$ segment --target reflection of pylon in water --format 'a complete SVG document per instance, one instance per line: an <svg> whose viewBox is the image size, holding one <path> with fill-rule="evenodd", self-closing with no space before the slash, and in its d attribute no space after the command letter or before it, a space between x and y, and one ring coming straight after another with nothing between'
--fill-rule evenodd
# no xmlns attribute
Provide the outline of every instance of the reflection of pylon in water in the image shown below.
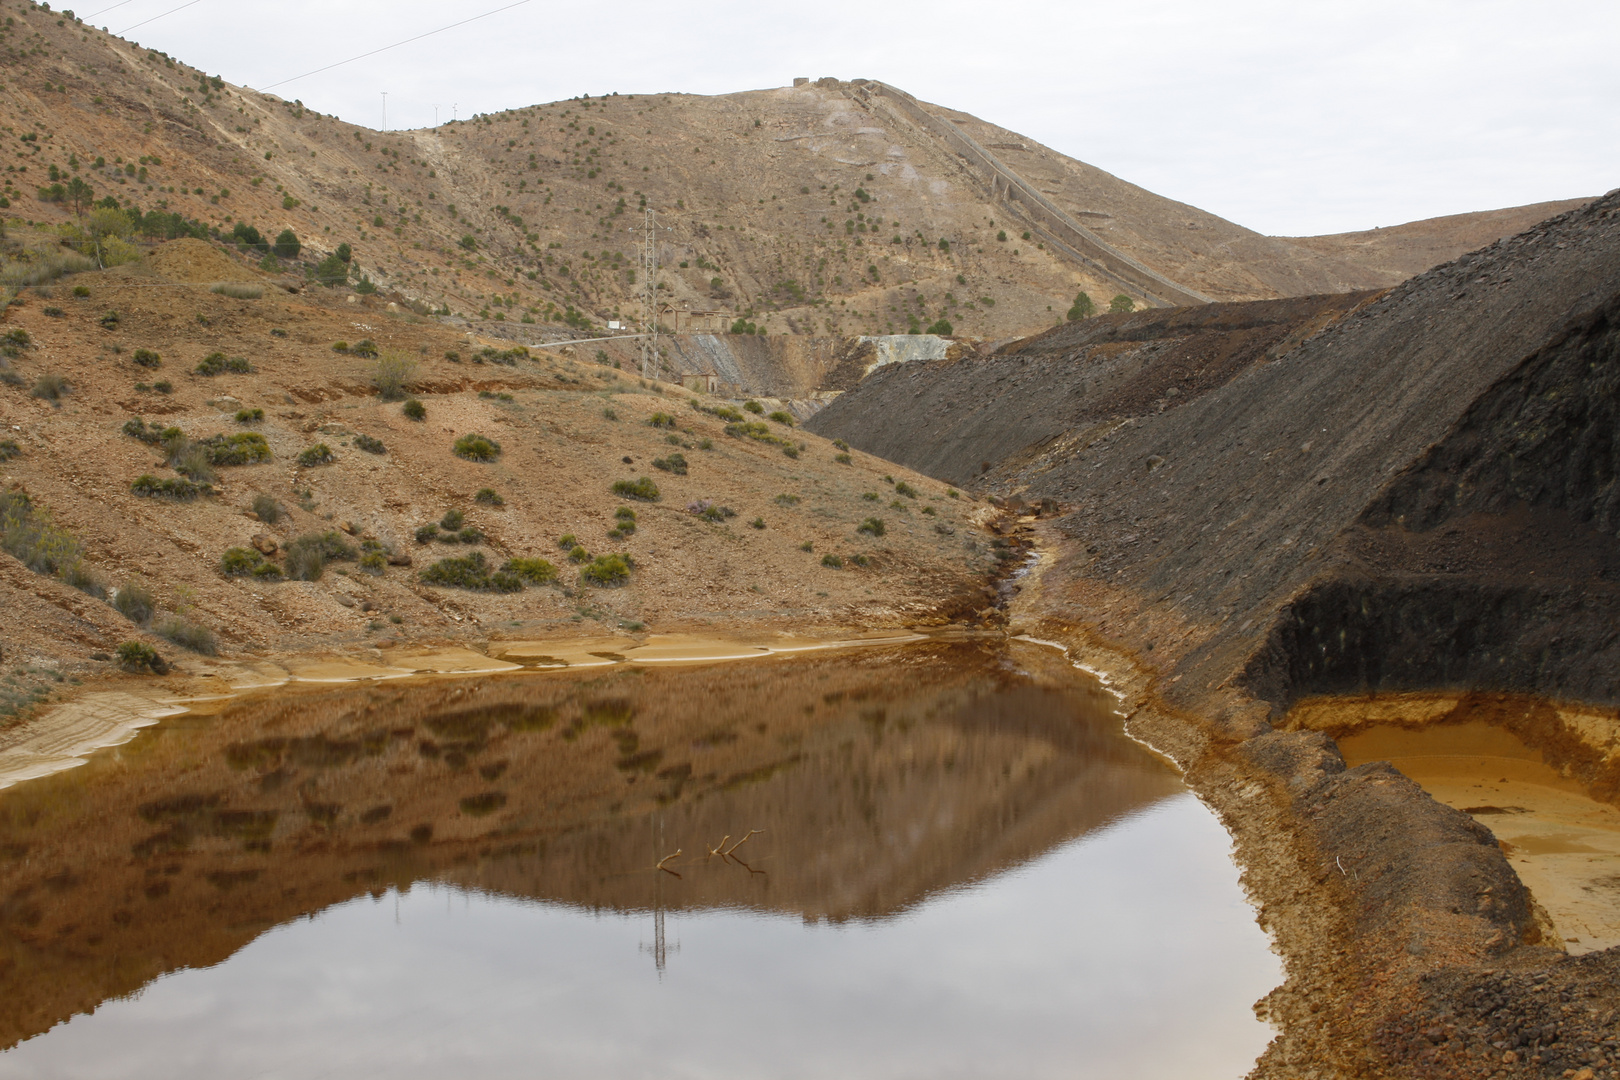
<svg viewBox="0 0 1620 1080"><path fill-rule="evenodd" d="M645 944L638 946L644 952L651 952L660 980L666 968L669 949L666 936L665 921L665 911L662 899L664 876L663 871L657 871L654 883L654 942L650 947ZM655 821L654 849L662 848L663 840L663 823L661 816ZM674 945L674 951L679 952L680 946L678 942Z"/></svg>

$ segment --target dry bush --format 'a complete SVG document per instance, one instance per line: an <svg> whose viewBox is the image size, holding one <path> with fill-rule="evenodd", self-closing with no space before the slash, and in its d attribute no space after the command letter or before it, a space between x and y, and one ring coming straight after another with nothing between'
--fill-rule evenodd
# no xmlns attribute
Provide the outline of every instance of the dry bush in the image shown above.
<svg viewBox="0 0 1620 1080"><path fill-rule="evenodd" d="M415 374L417 365L415 359L403 351L392 349L385 349L378 355L372 376L372 380L383 399L389 401L398 400L405 396L405 389Z"/></svg>

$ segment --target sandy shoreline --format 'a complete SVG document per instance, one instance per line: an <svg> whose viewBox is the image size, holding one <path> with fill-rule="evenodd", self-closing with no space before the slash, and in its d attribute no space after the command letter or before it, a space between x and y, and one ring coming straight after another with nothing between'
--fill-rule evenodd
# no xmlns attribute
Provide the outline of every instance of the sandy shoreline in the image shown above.
<svg viewBox="0 0 1620 1080"><path fill-rule="evenodd" d="M0 733L0 789L82 765L95 752L129 742L141 729L188 712L215 711L242 697L290 686L327 686L348 683L478 677L611 668L618 665L656 664L662 666L710 664L831 650L898 645L945 637L974 636L974 631L830 630L733 637L677 633L645 635L640 639L602 635L577 639L491 641L487 653L461 644L368 651L364 656L329 653L271 660L254 658L209 662L178 688L171 680L163 687L143 687L141 677L129 676L118 689L84 691Z"/></svg>

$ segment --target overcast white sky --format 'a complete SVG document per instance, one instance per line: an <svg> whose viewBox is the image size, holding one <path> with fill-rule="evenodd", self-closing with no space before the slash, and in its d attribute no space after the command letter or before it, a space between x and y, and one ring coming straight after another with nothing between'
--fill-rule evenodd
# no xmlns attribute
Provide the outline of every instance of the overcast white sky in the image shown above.
<svg viewBox="0 0 1620 1080"><path fill-rule="evenodd" d="M1445 214L1602 193L1620 184L1620 4L1613 0L1240 0L1115 0L1107 4L1069 0L778 3L732 0L683 5L627 0L613 4L532 0L494 16L274 90L352 122L381 126L381 91L388 91L389 127L426 126L457 108L462 116L590 93L672 91L710 94L784 85L795 75L880 78L928 100L979 115L1136 183L1269 234L1290 235L1345 231ZM278 0L270 5L204 0L137 27L185 0L129 0L113 9L80 0L79 15L239 84L260 87L501 6L512 0L347 0Z"/></svg>

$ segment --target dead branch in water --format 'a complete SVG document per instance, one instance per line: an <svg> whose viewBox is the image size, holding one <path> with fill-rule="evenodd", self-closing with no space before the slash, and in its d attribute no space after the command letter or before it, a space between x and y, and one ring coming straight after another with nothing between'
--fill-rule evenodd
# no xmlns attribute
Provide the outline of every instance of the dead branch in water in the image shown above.
<svg viewBox="0 0 1620 1080"><path fill-rule="evenodd" d="M724 857L722 851L726 843L731 838L728 833L715 847L707 849L710 857L720 854Z"/></svg>
<svg viewBox="0 0 1620 1080"><path fill-rule="evenodd" d="M763 833L764 830L751 829L743 838L739 840L728 849L721 854L729 856L734 852L744 843L754 835Z"/></svg>
<svg viewBox="0 0 1620 1080"><path fill-rule="evenodd" d="M665 863L676 858L680 857L683 853L682 849L677 849L677 851L665 856L655 865L655 869L664 871L680 878L681 875L667 867Z"/></svg>

